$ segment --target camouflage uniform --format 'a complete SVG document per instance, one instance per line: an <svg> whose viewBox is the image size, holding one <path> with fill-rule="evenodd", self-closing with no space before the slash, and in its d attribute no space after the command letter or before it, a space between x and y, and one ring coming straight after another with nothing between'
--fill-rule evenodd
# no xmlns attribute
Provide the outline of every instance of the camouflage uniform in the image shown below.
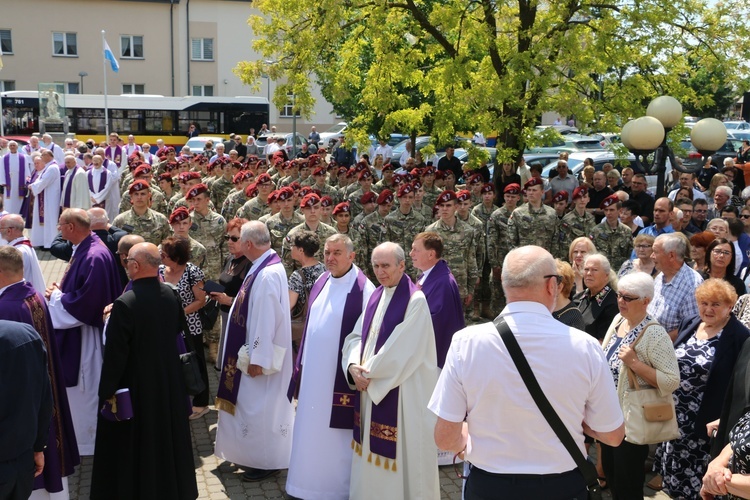
<svg viewBox="0 0 750 500"><path fill-rule="evenodd" d="M423 202L421 207L412 206L412 210L419 212L423 217L427 223L431 223L434 221L433 212L433 208L434 204L430 206Z"/></svg>
<svg viewBox="0 0 750 500"><path fill-rule="evenodd" d="M223 176L213 182L210 187L210 198L215 207L222 207L225 200L234 187L234 183Z"/></svg>
<svg viewBox="0 0 750 500"><path fill-rule="evenodd" d="M423 187L424 191L424 196L422 200L423 205L427 206L431 209L435 204L438 198L442 192L442 190L433 185L431 188L425 186Z"/></svg>
<svg viewBox="0 0 750 500"><path fill-rule="evenodd" d="M284 237L290 232L292 228L304 223L304 217L293 212L290 219L285 219L280 212L267 218L265 223L270 233L272 248L281 256Z"/></svg>
<svg viewBox="0 0 750 500"><path fill-rule="evenodd" d="M282 261L288 276L298 267L292 258L291 253L291 244L292 238L296 232L303 231L312 231L305 222L291 229L283 241L282 248ZM338 233L333 227L320 222L315 232L320 240L320 247L318 251L315 255L316 259L323 263L324 242L327 238Z"/></svg>
<svg viewBox="0 0 750 500"><path fill-rule="evenodd" d="M360 200L364 193L361 189L358 189L352 193L345 199L349 201L350 205L350 211L352 218L353 218L360 214L363 210L362 204Z"/></svg>
<svg viewBox="0 0 750 500"><path fill-rule="evenodd" d="M510 250L508 235L508 223L511 213L507 206L503 206L494 210L490 217L490 221L491 231L494 242L494 254L490 259L492 268L501 268L505 257ZM492 294L491 305L491 310L494 314L498 314L505 306L505 298L500 279L493 274L491 281Z"/></svg>
<svg viewBox="0 0 750 500"><path fill-rule="evenodd" d="M193 208L183 195L173 204L173 210L179 207L184 207L190 210ZM209 210L214 211L215 207L213 203L209 200L208 206Z"/></svg>
<svg viewBox="0 0 750 500"><path fill-rule="evenodd" d="M444 248L442 257L447 263L457 282L462 302L469 295L474 295L476 282L479 276L476 258L476 249L475 228L457 218L453 228L448 227L441 219L426 227L424 231L434 231L441 236ZM473 308L473 303L464 309L466 313Z"/></svg>
<svg viewBox="0 0 750 500"><path fill-rule="evenodd" d="M320 191L320 197L329 196L336 202L337 202L339 194L338 190L326 184L322 188L316 184L313 184L309 186L315 190Z"/></svg>
<svg viewBox="0 0 750 500"><path fill-rule="evenodd" d="M553 208L543 204L539 209L534 209L527 203L515 209L508 220L508 240L509 250L517 247L529 245L536 245L549 250L555 248L555 238L559 221Z"/></svg>
<svg viewBox="0 0 750 500"><path fill-rule="evenodd" d="M567 260L570 246L573 240L579 237L591 235L596 224L594 216L590 212L585 212L583 217L579 216L574 209L563 217L560 226L561 239L558 243L560 248L556 257Z"/></svg>
<svg viewBox="0 0 750 500"><path fill-rule="evenodd" d="M205 246L193 238L188 236L190 243L190 262L202 269L204 269L206 264L206 256L207 252Z"/></svg>
<svg viewBox="0 0 750 500"><path fill-rule="evenodd" d="M405 215L399 210L395 210L386 216L385 220L387 228L387 235L386 240L400 244L406 253L406 273L415 280L417 275L417 270L413 267L413 263L409 254L413 242L416 235L423 231L427 223L423 216L418 212L412 209L409 213Z"/></svg>
<svg viewBox="0 0 750 500"><path fill-rule="evenodd" d="M456 213L456 217L460 220L470 225L475 231L476 258L478 270L481 271L487 255L485 248L486 244L485 237L484 223L479 219L470 213L469 212L467 219L463 219Z"/></svg>
<svg viewBox="0 0 750 500"><path fill-rule="evenodd" d="M150 208L168 217L171 213L168 204L162 191L154 186L149 187L151 194L151 204ZM126 190L122 195L121 201L119 207L119 212L124 213L132 207L131 199L129 191Z"/></svg>
<svg viewBox="0 0 750 500"><path fill-rule="evenodd" d="M249 221L258 220L263 215L270 213L271 209L266 200L262 200L257 196L246 202L237 212L236 216L239 218L244 218Z"/></svg>
<svg viewBox="0 0 750 500"><path fill-rule="evenodd" d="M162 241L171 235L172 231L167 219L164 215L149 208L142 216L137 215L132 208L131 209L118 215L111 224L121 229L124 225L129 225L134 228L132 233L143 237L145 241L156 245L160 245Z"/></svg>
<svg viewBox="0 0 750 500"><path fill-rule="evenodd" d="M496 255L496 231L491 221L491 216L495 209L494 205L487 211L481 203L472 209L472 215L481 221L484 246L484 253L485 257L482 263L477 262L481 272L481 277L479 287L476 294L476 301L480 303L489 303L492 297L491 278L491 272Z"/></svg>
<svg viewBox="0 0 750 500"><path fill-rule="evenodd" d="M243 188L243 190L236 190L229 193L222 206L221 213L225 220L229 220L235 217L238 211L248 200Z"/></svg>
<svg viewBox="0 0 750 500"><path fill-rule="evenodd" d="M388 189L395 193L397 191L398 187L391 182L391 184L386 184L385 179L380 179L377 183L372 184L372 190L378 194L384 190L384 189Z"/></svg>
<svg viewBox="0 0 750 500"><path fill-rule="evenodd" d="M358 234L358 241L357 264L367 275L372 280L376 279L372 267L371 260L372 252L376 246L388 240L387 237L387 227L386 218L380 215L379 211L377 208L374 212L366 216L362 220L354 229Z"/></svg>
<svg viewBox="0 0 750 500"><path fill-rule="evenodd" d="M593 242L598 252L606 256L609 261L611 269L617 272L625 261L630 258L633 247L632 231L625 225L619 222L615 229L610 228L606 219L594 227L589 237Z"/></svg>

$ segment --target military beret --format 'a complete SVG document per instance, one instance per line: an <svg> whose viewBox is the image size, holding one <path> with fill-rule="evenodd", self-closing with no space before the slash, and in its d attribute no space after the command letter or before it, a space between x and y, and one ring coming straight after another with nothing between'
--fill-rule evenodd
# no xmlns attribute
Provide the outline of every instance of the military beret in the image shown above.
<svg viewBox="0 0 750 500"><path fill-rule="evenodd" d="M133 178L137 177L141 175L149 175L153 172L150 166L146 164L142 164L136 168L133 173Z"/></svg>
<svg viewBox="0 0 750 500"><path fill-rule="evenodd" d="M172 177L170 173L166 172L161 174L160 174L158 178L158 181L161 181L172 180Z"/></svg>
<svg viewBox="0 0 750 500"><path fill-rule="evenodd" d="M346 176L347 178L351 178L355 176L357 173L357 171L355 167L352 167L348 169Z"/></svg>
<svg viewBox="0 0 750 500"><path fill-rule="evenodd" d="M324 207L329 207L333 205L333 199L329 196L326 195L321 197L321 206Z"/></svg>
<svg viewBox="0 0 750 500"><path fill-rule="evenodd" d="M205 184L201 183L194 186L189 190L185 196L185 200L190 200L194 198L203 193L208 193L208 188Z"/></svg>
<svg viewBox="0 0 750 500"><path fill-rule="evenodd" d="M209 159L206 157L202 155L195 155L193 158L194 161L201 165L203 165L209 162Z"/></svg>
<svg viewBox="0 0 750 500"><path fill-rule="evenodd" d="M334 208L332 215L334 216L340 213L350 213L350 206L349 202L344 202L337 204Z"/></svg>
<svg viewBox="0 0 750 500"><path fill-rule="evenodd" d="M377 204L380 205L388 204L393 202L393 193L392 191L388 189L384 189L379 195L376 201Z"/></svg>
<svg viewBox="0 0 750 500"><path fill-rule="evenodd" d="M358 175L358 180L362 180L371 179L372 177L372 175L370 171L368 170L362 170Z"/></svg>
<svg viewBox="0 0 750 500"><path fill-rule="evenodd" d="M347 167L343 166L337 168L337 176L344 174L348 174L347 173L349 169Z"/></svg>
<svg viewBox="0 0 750 500"><path fill-rule="evenodd" d="M199 172L183 172L178 175L179 182L186 182L192 180L200 179L200 177L201 177Z"/></svg>
<svg viewBox="0 0 750 500"><path fill-rule="evenodd" d="M437 171L435 167L433 166L428 166L423 169L422 170L422 174L423 176L428 175L435 175Z"/></svg>
<svg viewBox="0 0 750 500"><path fill-rule="evenodd" d="M325 167L317 167L313 170L312 175L315 176L326 175L326 171L327 172Z"/></svg>
<svg viewBox="0 0 750 500"><path fill-rule="evenodd" d="M607 208L620 202L620 200L616 193L606 197L601 203L599 207L601 209Z"/></svg>
<svg viewBox="0 0 750 500"><path fill-rule="evenodd" d="M274 190L269 193L269 194L267 198L267 203L270 204L279 199L279 190Z"/></svg>
<svg viewBox="0 0 750 500"><path fill-rule="evenodd" d="M434 172L436 180L443 180L445 177L445 175L443 171L440 171L438 170Z"/></svg>
<svg viewBox="0 0 750 500"><path fill-rule="evenodd" d="M510 183L504 187L503 193L505 194L520 195L521 193L521 188L519 184L517 183Z"/></svg>
<svg viewBox="0 0 750 500"><path fill-rule="evenodd" d="M586 187L580 186L574 189L572 196L572 200L576 200L576 199L584 197L588 195L588 190Z"/></svg>
<svg viewBox="0 0 750 500"><path fill-rule="evenodd" d="M416 178L420 177L422 175L422 171L420 168L416 168L416 167L407 173L409 173L409 174Z"/></svg>
<svg viewBox="0 0 750 500"><path fill-rule="evenodd" d="M393 165L390 163L386 163L382 168L382 172L390 171L394 171L395 170Z"/></svg>
<svg viewBox="0 0 750 500"><path fill-rule="evenodd" d="M415 178L415 177L411 175L411 174L407 172L402 174L403 180L406 182L411 182L416 179Z"/></svg>
<svg viewBox="0 0 750 500"><path fill-rule="evenodd" d="M403 175L399 174L394 174L392 181L395 187L396 186L397 186L404 182L404 178Z"/></svg>
<svg viewBox="0 0 750 500"><path fill-rule="evenodd" d="M368 164L362 161L360 161L354 167L357 172L362 172L360 171L368 170L369 172L369 168Z"/></svg>
<svg viewBox="0 0 750 500"><path fill-rule="evenodd" d="M482 183L483 181L483 177L481 174L477 173L472 175L468 178L467 184L475 184Z"/></svg>
<svg viewBox="0 0 750 500"><path fill-rule="evenodd" d="M303 197L300 203L300 208L308 208L320 203L321 199L317 194L313 193L309 193Z"/></svg>
<svg viewBox="0 0 750 500"><path fill-rule="evenodd" d="M173 147L169 146L164 149L165 154L174 153L175 153L175 149Z"/></svg>
<svg viewBox="0 0 750 500"><path fill-rule="evenodd" d="M495 188L494 184L490 183L485 183L482 187L480 191L482 194L486 193L495 192Z"/></svg>
<svg viewBox="0 0 750 500"><path fill-rule="evenodd" d="M435 204L437 205L448 202L453 201L457 201L457 197L455 192L451 190L446 190L441 193L437 199Z"/></svg>
<svg viewBox="0 0 750 500"><path fill-rule="evenodd" d="M299 182L298 181L294 181L289 184L289 185L293 190L294 191L299 191L301 188L301 186Z"/></svg>
<svg viewBox="0 0 750 500"><path fill-rule="evenodd" d="M410 184L406 183L403 183L399 188L397 192L397 197L400 198L406 195L406 194L413 193L414 190Z"/></svg>
<svg viewBox="0 0 750 500"><path fill-rule="evenodd" d="M242 182L244 180L245 176L245 172L238 172L234 175L232 180L233 184L238 184Z"/></svg>
<svg viewBox="0 0 750 500"><path fill-rule="evenodd" d="M361 196L360 201L361 204L374 203L376 202L377 197L375 193L371 191L366 193L365 193Z"/></svg>
<svg viewBox="0 0 750 500"><path fill-rule="evenodd" d="M246 185L245 191L244 191L247 198L253 198L257 193L257 185L256 183L252 183L247 186Z"/></svg>
<svg viewBox="0 0 750 500"><path fill-rule="evenodd" d="M299 191L299 197L301 198L313 192L313 190L311 186L303 186Z"/></svg>
<svg viewBox="0 0 750 500"><path fill-rule="evenodd" d="M527 181L524 185L524 189L527 189L534 186L543 186L544 182L542 178L537 177L533 177Z"/></svg>
<svg viewBox="0 0 750 500"><path fill-rule="evenodd" d="M561 201L567 201L569 197L569 193L565 190L561 190L553 196L552 200L553 204Z"/></svg>
<svg viewBox="0 0 750 500"><path fill-rule="evenodd" d="M412 187L415 192L419 190L420 189L422 189L423 185L420 180L414 180L411 184Z"/></svg>
<svg viewBox="0 0 750 500"><path fill-rule="evenodd" d="M456 199L458 202L469 201L471 200L471 192L467 190L463 189L465 190L461 190L456 193ZM439 197L438 201L438 203L440 199Z"/></svg>
<svg viewBox="0 0 750 500"><path fill-rule="evenodd" d="M129 193L139 192L140 191L149 190L149 183L145 180L136 180L136 181L132 183L129 187Z"/></svg>
<svg viewBox="0 0 750 500"><path fill-rule="evenodd" d="M181 221L186 220L190 218L189 212L187 208L183 206L177 208L170 214L169 219L170 224Z"/></svg>
<svg viewBox="0 0 750 500"><path fill-rule="evenodd" d="M255 178L255 174L253 171L249 170L245 170L237 173L242 173L244 176L244 180L249 180Z"/></svg>
<svg viewBox="0 0 750 500"><path fill-rule="evenodd" d="M167 162L165 166L164 165L164 169L166 172L170 172L176 169L178 165L177 166L177 162L171 161L172 162Z"/></svg>
<svg viewBox="0 0 750 500"><path fill-rule="evenodd" d="M294 195L294 189L289 186L286 186L278 190L278 198L281 202L282 201L292 198Z"/></svg>
<svg viewBox="0 0 750 500"><path fill-rule="evenodd" d="M270 176L266 173L261 173L256 179L256 184L259 185L270 184L272 181Z"/></svg>

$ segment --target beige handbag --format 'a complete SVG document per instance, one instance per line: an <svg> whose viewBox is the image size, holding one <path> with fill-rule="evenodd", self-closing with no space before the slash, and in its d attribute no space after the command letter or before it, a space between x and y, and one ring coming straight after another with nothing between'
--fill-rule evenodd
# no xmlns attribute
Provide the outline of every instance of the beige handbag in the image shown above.
<svg viewBox="0 0 750 500"><path fill-rule="evenodd" d="M679 438L680 434L676 418L674 401L671 393L663 397L657 388L649 387L638 387L636 375L631 368L622 364L627 371L629 384L623 396L622 407L625 423L625 441L638 445L655 444ZM643 336L650 323L630 346L633 350Z"/></svg>

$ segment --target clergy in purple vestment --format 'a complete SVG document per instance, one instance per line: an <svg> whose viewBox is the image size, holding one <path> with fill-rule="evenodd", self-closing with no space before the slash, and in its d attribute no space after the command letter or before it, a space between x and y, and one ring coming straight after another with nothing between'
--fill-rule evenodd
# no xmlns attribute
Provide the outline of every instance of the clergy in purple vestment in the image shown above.
<svg viewBox="0 0 750 500"><path fill-rule="evenodd" d="M34 489L44 489L48 492L55 493L67 490L67 476L73 474L74 468L80 461L67 395L64 384L58 350L46 303L41 295L35 291L32 285L23 279L23 257L16 248L8 246L0 248L0 319L25 323L33 327L41 337L47 350L47 367L52 389L54 411L49 427L47 446L44 451L45 465L43 473L34 480Z"/></svg>
<svg viewBox="0 0 750 500"><path fill-rule="evenodd" d="M465 327L461 298L457 283L445 261L441 259L443 248L442 240L439 234L434 232L422 232L415 237L410 254L414 267L421 271L417 284L425 295L430 309L436 344L438 366L442 370L453 335Z"/></svg>
<svg viewBox="0 0 750 500"><path fill-rule="evenodd" d="M80 455L93 455L98 405L97 393L102 361L102 342L103 312L106 306L114 302L122 290L114 257L107 247L90 229L90 218L83 209L67 209L59 217L59 226L62 237L74 245L73 254L61 282L52 284L47 290L45 296L49 302L49 308L61 356L64 380L66 384Z"/></svg>

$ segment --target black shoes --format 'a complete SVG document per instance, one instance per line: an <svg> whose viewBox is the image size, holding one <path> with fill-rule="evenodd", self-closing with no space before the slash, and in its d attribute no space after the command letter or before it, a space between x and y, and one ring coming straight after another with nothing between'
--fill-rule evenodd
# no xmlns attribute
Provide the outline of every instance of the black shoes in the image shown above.
<svg viewBox="0 0 750 500"><path fill-rule="evenodd" d="M242 481L247 482L258 482L277 474L280 470L267 470L252 468L248 468L241 476Z"/></svg>

